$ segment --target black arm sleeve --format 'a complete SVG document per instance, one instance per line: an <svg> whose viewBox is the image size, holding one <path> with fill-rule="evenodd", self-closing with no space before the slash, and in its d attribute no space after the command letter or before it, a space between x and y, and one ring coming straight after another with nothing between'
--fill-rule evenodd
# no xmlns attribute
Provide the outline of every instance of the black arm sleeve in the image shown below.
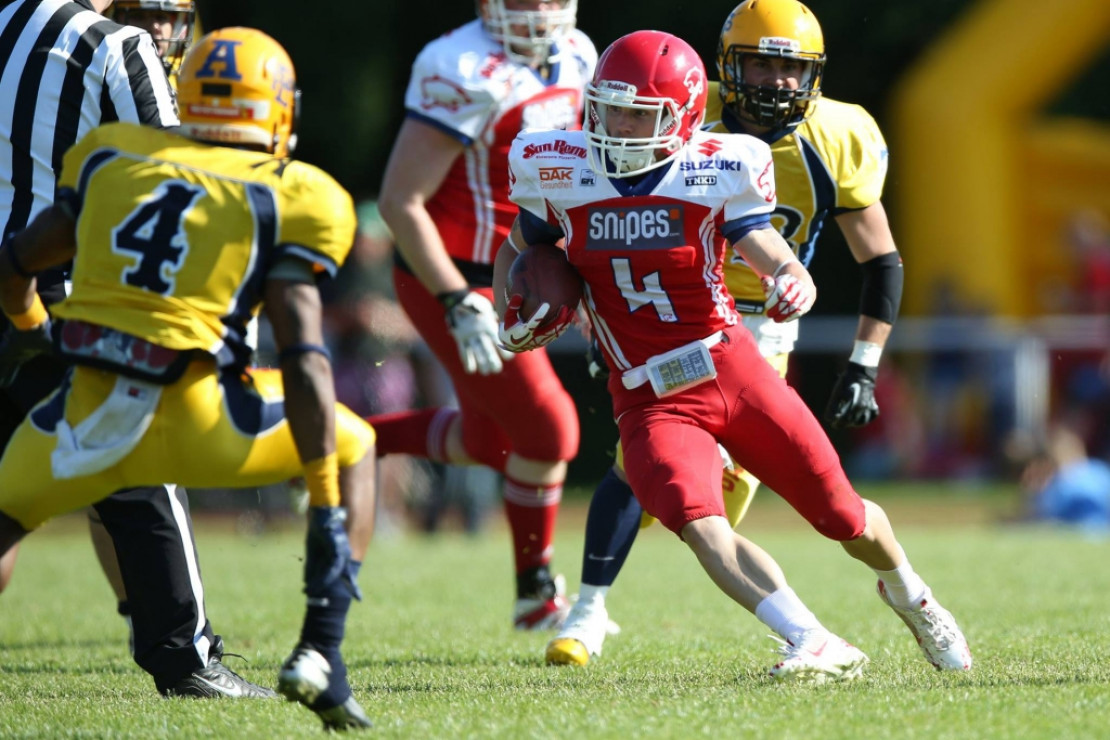
<svg viewBox="0 0 1110 740"><path fill-rule="evenodd" d="M872 259L861 264L863 276L859 313L893 325L899 312L903 289L904 278L902 261L899 253L895 251Z"/></svg>

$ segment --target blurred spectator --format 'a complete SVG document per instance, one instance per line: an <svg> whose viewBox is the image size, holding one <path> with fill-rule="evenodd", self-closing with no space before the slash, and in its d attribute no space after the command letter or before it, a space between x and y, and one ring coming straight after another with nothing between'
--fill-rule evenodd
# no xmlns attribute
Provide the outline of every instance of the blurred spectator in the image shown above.
<svg viewBox="0 0 1110 740"><path fill-rule="evenodd" d="M1077 525L1089 531L1110 533L1110 464L1103 460L1089 457L1082 439L1075 431L1064 425L1057 425L1051 428L1041 449L1033 451L1021 472L1020 485L1026 496L1024 519ZM1021 454L1019 441L1017 454Z"/></svg>
<svg viewBox="0 0 1110 740"><path fill-rule="evenodd" d="M392 237L379 215L376 202L371 200L357 205L358 229L350 255L334 280L321 286L325 325L333 355L333 372L338 400L360 416L408 409L418 402L418 383L411 357L419 338L395 299L391 276ZM379 486L377 530L387 532L400 528L404 519L406 497L430 487L429 472L398 455L380 459L378 464Z"/></svg>
<svg viewBox="0 0 1110 740"><path fill-rule="evenodd" d="M1052 375L1056 380L1054 414L1077 432L1089 450L1095 451L1096 456L1110 454L1110 354L1105 347L1054 353L1052 360ZM1067 241L1074 254L1074 280L1067 293L1069 300L1064 307L1067 312L1110 317L1110 221L1104 213L1092 208L1078 210L1069 220L1066 226ZM1106 339L1110 347L1110 335Z"/></svg>
<svg viewBox="0 0 1110 740"><path fill-rule="evenodd" d="M1089 208L1076 212L1066 225L1067 239L1075 256L1076 286L1074 312L1110 315L1110 223L1105 214L1097 210Z"/></svg>
<svg viewBox="0 0 1110 740"><path fill-rule="evenodd" d="M925 429L914 392L914 383L907 375L899 363L892 360L883 365L876 382L875 395L881 411L877 419L869 425L851 430L852 450L845 460L845 468L852 480L885 480L918 475L924 462L923 457Z"/></svg>
<svg viewBox="0 0 1110 740"><path fill-rule="evenodd" d="M1051 358L1053 376L1055 380L1053 416L1066 424L1078 434L1087 448L1099 456L1110 454L1110 351L1080 350L1065 352L1055 352Z"/></svg>
<svg viewBox="0 0 1110 740"><path fill-rule="evenodd" d="M1069 268L1065 273L1043 276L1039 289L1041 306L1046 314L1084 314L1107 315L1110 311L1110 220L1104 212L1090 207L1076 210L1066 218L1061 228L1060 241L1065 249L1063 264Z"/></svg>
<svg viewBox="0 0 1110 740"><path fill-rule="evenodd" d="M338 398L360 416L410 408L415 402L417 390L414 370L409 358L418 338L414 329L395 300L391 277L391 258L392 242L389 230L381 219L375 201L365 201L358 206L359 227L350 256L333 281L324 288L325 318L334 355L333 361Z"/></svg>
<svg viewBox="0 0 1110 740"><path fill-rule="evenodd" d="M502 478L498 472L487 466L437 465L439 476L436 485L431 487L425 500L421 501L418 513L421 530L427 534L435 534L443 528L445 523L453 514L457 516L461 528L468 534L474 535L480 533L490 512L499 502L496 494L501 490Z"/></svg>
<svg viewBox="0 0 1110 740"><path fill-rule="evenodd" d="M460 526L467 534L478 534L483 528L491 509L498 505L497 492L501 490L502 480L501 475L489 467L478 465L468 466L437 463L420 458L412 457L414 465L429 472L433 483L409 495L407 499L415 525L425 534L434 534L444 529L446 521L457 519ZM420 407L458 407L458 401L448 374L433 352L421 341L415 346L412 358L421 392Z"/></svg>
<svg viewBox="0 0 1110 740"><path fill-rule="evenodd" d="M457 405L449 378L396 301L392 276L392 234L378 212L377 201L367 200L357 206L359 227L352 251L333 282L322 287L329 344L333 352L333 371L338 399L362 417L420 407ZM486 469L460 470L408 456L390 455L379 458L379 515L376 529L386 532L400 528L409 511L422 531L435 532L451 509L459 509L463 528L470 533L479 531L499 484L496 474Z"/></svg>
<svg viewBox="0 0 1110 740"><path fill-rule="evenodd" d="M960 296L951 280L941 278L934 286L931 312L934 317L932 349L925 357L919 397L925 428L925 453L918 473L928 477L968 477L982 473L988 450L987 436L994 422L991 418L991 381L994 371L990 354L950 341L955 334L969 331L969 324L955 320L977 318L986 323L985 310Z"/></svg>

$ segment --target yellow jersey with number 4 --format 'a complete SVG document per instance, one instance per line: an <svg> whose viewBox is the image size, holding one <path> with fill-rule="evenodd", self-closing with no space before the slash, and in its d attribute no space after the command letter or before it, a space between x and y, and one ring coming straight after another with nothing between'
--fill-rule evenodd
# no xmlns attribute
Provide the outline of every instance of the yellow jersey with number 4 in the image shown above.
<svg viewBox="0 0 1110 740"><path fill-rule="evenodd" d="M777 205L771 221L795 251L800 261L808 267L814 255L817 240L828 216L847 210L861 209L880 201L887 170L887 146L875 121L862 107L821 97L815 102L813 114L794 128L774 134L766 140L771 146L777 190ZM730 252L724 271L727 286L742 313L761 313L765 298L758 277L738 256ZM711 82L704 128L713 132L743 132L735 118L723 107L716 82Z"/></svg>
<svg viewBox="0 0 1110 740"><path fill-rule="evenodd" d="M247 324L260 308L263 280L277 259L290 255L311 262L318 272L334 274L352 247L356 221L351 197L333 178L310 164L274 158L269 154L206 144L153 128L121 123L97 127L65 154L58 199L70 205L77 219L77 243L71 295L52 309L56 316L108 327L172 350L199 350L213 355L221 366L246 365L251 353L246 340Z"/></svg>

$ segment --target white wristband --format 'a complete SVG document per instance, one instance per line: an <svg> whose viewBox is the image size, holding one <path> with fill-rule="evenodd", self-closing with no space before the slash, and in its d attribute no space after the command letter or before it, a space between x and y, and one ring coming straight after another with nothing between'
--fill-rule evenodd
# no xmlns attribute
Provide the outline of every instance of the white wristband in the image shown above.
<svg viewBox="0 0 1110 740"><path fill-rule="evenodd" d="M849 360L854 363L867 367L873 368L878 367L881 355L883 351L883 347L878 344L871 342L856 340Z"/></svg>

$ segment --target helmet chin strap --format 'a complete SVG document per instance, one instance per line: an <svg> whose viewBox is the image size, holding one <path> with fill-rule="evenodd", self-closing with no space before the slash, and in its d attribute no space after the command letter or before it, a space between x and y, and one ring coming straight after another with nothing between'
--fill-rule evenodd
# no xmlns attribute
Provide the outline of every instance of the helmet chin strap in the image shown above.
<svg viewBox="0 0 1110 740"><path fill-rule="evenodd" d="M654 151L638 151L633 153L626 152L622 153L621 162L621 171L628 172L642 170L649 166L654 159Z"/></svg>

